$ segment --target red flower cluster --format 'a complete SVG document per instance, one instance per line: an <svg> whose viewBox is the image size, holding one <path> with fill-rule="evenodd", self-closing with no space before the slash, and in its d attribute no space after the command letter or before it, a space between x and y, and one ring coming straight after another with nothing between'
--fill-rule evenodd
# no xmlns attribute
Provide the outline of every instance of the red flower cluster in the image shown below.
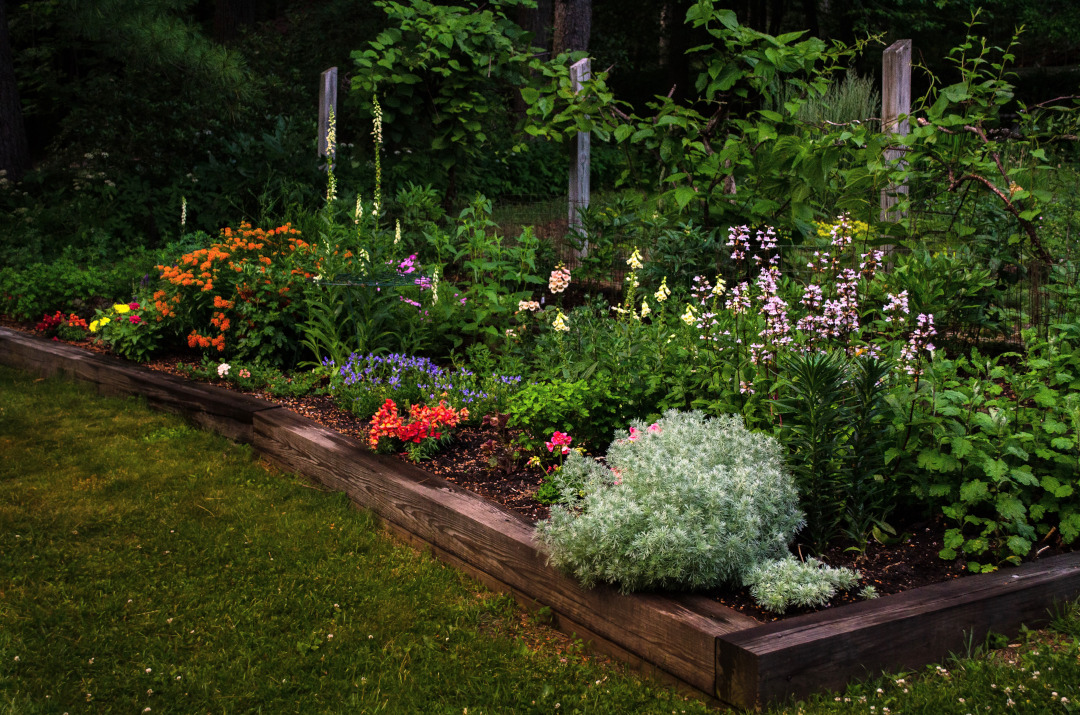
<svg viewBox="0 0 1080 715"><path fill-rule="evenodd" d="M428 438L439 439L442 435L441 430L457 426L459 420L468 418L468 409L455 410L442 401L436 406L414 405L410 406L409 422L405 422L399 414L398 409L393 400L388 398L372 419L368 443L373 450L377 447L381 438L386 436L417 444Z"/></svg>
<svg viewBox="0 0 1080 715"><path fill-rule="evenodd" d="M44 314L42 320L34 327L38 331L49 332L57 329L66 323L67 327L88 330L88 326L84 319L72 312L66 318L60 310L53 315Z"/></svg>

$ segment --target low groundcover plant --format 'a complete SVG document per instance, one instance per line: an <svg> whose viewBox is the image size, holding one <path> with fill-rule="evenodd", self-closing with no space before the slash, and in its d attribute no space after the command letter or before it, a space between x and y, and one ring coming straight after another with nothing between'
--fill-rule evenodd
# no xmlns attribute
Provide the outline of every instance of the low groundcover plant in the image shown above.
<svg viewBox="0 0 1080 715"><path fill-rule="evenodd" d="M553 507L551 518L538 526L537 533L553 564L572 573L587 587L601 582L617 585L625 592L650 588L704 589L730 584L764 584L768 597L760 605L779 612L791 604L821 603L836 593L837 588L851 588L859 578L855 572L810 564L763 572L758 569L773 563L795 562L787 547L804 523L794 482L782 462L780 445L769 436L748 431L738 416L728 415L710 419L702 413L670 410L655 424L635 423L632 433L619 431L603 463L572 451L557 478L566 486L565 505Z"/></svg>

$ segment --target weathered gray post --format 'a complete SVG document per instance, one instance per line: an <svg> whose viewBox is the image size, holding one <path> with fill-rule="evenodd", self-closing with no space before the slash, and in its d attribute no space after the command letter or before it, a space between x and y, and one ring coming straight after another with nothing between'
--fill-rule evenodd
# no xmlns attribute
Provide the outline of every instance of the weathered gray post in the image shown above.
<svg viewBox="0 0 1080 715"><path fill-rule="evenodd" d="M882 129L883 133L905 136L909 131L909 124L907 118L911 110L911 62L912 40L907 39L896 41L883 52L882 83ZM903 185L892 185L882 190L880 201L881 212L880 217L882 221L896 222L904 215L893 210L901 195L907 195L910 187ZM887 149L885 155L886 161L894 161L903 157L903 149Z"/></svg>
<svg viewBox="0 0 1080 715"><path fill-rule="evenodd" d="M336 147L327 147L327 140L330 124L331 109L336 121L337 115L337 99L338 71L337 67L332 67L321 74L321 81L319 102L318 145L318 157L327 157L327 167L333 169L336 152Z"/></svg>
<svg viewBox="0 0 1080 715"><path fill-rule="evenodd" d="M588 208L590 195L590 133L578 132L576 139L576 148L571 161L569 177L569 226L571 230L582 228L578 209ZM591 77L590 60L586 58L577 62L570 67L570 75L574 91L579 91L583 82L588 81ZM581 257L587 253L588 246L587 241L580 252Z"/></svg>

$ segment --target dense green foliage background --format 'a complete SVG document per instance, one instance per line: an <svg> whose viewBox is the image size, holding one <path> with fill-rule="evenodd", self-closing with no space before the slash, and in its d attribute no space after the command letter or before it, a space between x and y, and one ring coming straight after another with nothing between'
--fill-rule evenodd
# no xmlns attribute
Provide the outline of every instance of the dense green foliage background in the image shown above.
<svg viewBox="0 0 1080 715"><path fill-rule="evenodd" d="M411 182L434 184L448 204L481 189L488 197L560 195L564 190L567 147L542 143L513 147L522 108L511 87L515 64L528 54L530 38L515 29L530 3L508 0L475 8L433 3L449 33L437 39L404 36L406 52L395 61L389 48L403 37L398 28L403 14L413 16L405 33L424 30L414 9L427 3L371 3L364 0L259 3L236 33L224 38L214 22L238 3L226 1L34 0L7 5L14 66L34 167L16 191L7 186L0 194L5 238L0 252L8 259L52 257L70 243L91 254L111 255L133 246L155 246L179 235L180 198L186 197L188 227L210 231L240 220L281 219L316 204L322 190L314 145L318 75L330 65L341 68L342 104L338 115L339 179L350 194L371 192L373 182L370 113L370 90L386 91L407 71L413 97L392 96L386 139L388 197ZM754 3L726 2L746 27L775 34L808 29L822 39L851 41L871 34L885 44L900 36L913 37L918 59L948 84L954 79L945 54L964 37L963 22L977 4L990 44L1005 44L1017 25L1028 25L1016 53L1021 98L1030 103L1073 93L1080 40L1080 12L1069 2L936 1L908 0L885 5L848 0L829 3L771 3L767 12ZM595 69L608 69L612 92L638 110L657 95L690 96L701 57L685 51L713 40L706 29L681 22L693 3L683 0L661 3L633 0L615 5L595 4L590 49ZM484 87L462 85L469 75L445 68L481 63L488 58ZM862 74L874 76L879 62L876 43L851 60ZM605 145L597 143L594 184L612 183L619 169L605 171ZM447 108L455 116L471 112L450 135L440 119ZM452 35L454 47L434 63L410 52L436 53ZM502 47L470 45L466 37L504 37ZM440 106L438 96L468 98L451 107ZM916 76L916 95L924 81Z"/></svg>

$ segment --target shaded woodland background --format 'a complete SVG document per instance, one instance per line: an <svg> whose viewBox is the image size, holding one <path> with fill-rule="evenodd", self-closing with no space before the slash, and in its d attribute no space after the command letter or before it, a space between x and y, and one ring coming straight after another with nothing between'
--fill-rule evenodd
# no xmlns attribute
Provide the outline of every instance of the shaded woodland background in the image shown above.
<svg viewBox="0 0 1080 715"><path fill-rule="evenodd" d="M152 245L168 234L185 199L193 226L211 230L242 217L284 213L288 206L314 205L322 190L314 148L318 75L329 66L341 67L339 126L341 183L356 192L370 191L373 180L368 99L349 91L355 68L350 53L364 49L389 25L382 4L361 0L304 1L204 0L89 0L4 0L0 5L0 162L7 184L21 179L22 203L9 196L3 206L8 211L49 205L34 231L74 237L93 224L107 236ZM980 9L981 32L1003 47L1019 25L1025 27L1016 56L1017 98L1029 103L1077 93L1080 46L1080 6L1068 0L936 0L772 0L715 3L735 10L741 23L774 34L798 31L847 43L870 35L876 38L852 66L862 76L880 73L880 49L899 37L913 38L916 60L948 84L952 70L943 57L962 38L973 9ZM474 10L499 9L530 34L525 39L539 55L587 49L597 70L609 69L608 83L619 98L638 108L656 95L693 96L695 69L685 51L708 40L683 22L690 0L598 2L583 0L506 1L473 5ZM405 123L387 131L387 195L415 181L465 198L480 190L490 197L544 198L565 192L566 146L537 147L526 155L510 152L520 100L509 87L504 90L507 111L492 118L482 159L448 186L425 170L425 160L406 161ZM594 187L612 183L615 173L601 143L594 156ZM916 71L914 95L925 90L925 74ZM93 218L93 207L108 206L108 215Z"/></svg>

